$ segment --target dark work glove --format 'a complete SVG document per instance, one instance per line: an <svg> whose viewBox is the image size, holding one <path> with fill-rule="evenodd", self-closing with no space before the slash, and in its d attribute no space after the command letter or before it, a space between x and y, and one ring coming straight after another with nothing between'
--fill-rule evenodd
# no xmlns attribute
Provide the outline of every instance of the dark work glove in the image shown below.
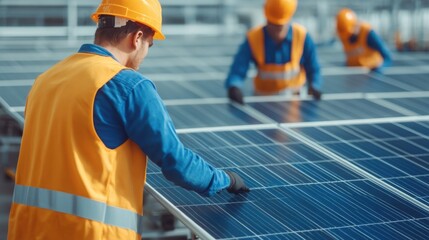
<svg viewBox="0 0 429 240"><path fill-rule="evenodd" d="M228 192L236 194L249 192L251 190L245 185L244 181L237 173L233 172L226 172L227 174L230 178L230 185L227 189Z"/></svg>
<svg viewBox="0 0 429 240"><path fill-rule="evenodd" d="M383 72L381 67L376 67L378 68L374 68L370 70L370 73L373 73L382 74Z"/></svg>
<svg viewBox="0 0 429 240"><path fill-rule="evenodd" d="M230 87L228 90L228 96L231 101L238 103L243 105L244 103L243 99L243 95L241 91L238 87Z"/></svg>
<svg viewBox="0 0 429 240"><path fill-rule="evenodd" d="M320 100L322 95L322 92L317 90L310 86L308 89L308 94L314 96L312 97L316 100Z"/></svg>

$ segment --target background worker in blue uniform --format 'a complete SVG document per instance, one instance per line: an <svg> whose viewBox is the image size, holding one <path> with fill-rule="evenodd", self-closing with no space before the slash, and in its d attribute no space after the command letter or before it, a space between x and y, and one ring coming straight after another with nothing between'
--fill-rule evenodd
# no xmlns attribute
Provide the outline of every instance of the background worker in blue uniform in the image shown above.
<svg viewBox="0 0 429 240"><path fill-rule="evenodd" d="M381 72L383 68L391 65L391 55L389 49L368 23L360 22L354 12L347 8L342 8L337 15L337 33L342 43L346 57L346 64L349 66L357 66L366 67L375 72Z"/></svg>
<svg viewBox="0 0 429 240"><path fill-rule="evenodd" d="M8 240L42 239L141 239L143 206L143 190L146 178L146 169L148 158L156 163L166 178L180 186L206 196L212 196L223 190L236 194L250 191L235 172L226 172L212 166L180 142L170 118L152 82L136 71L155 40L165 39L161 29L162 21L161 6L157 0L103 0L91 18L98 23L94 44L84 44L78 52L61 61L38 77L28 95L25 113L25 123L18 163L15 188L9 221Z"/></svg>
<svg viewBox="0 0 429 240"><path fill-rule="evenodd" d="M307 83L308 93L318 100L321 98L322 79L316 51L316 46L304 27L290 21L296 10L297 6L297 0L266 0L264 10L267 21L266 26L260 26L250 30L235 56L228 75L226 79L225 86L228 90L228 97L234 102L244 104L243 95L241 89L246 79L249 67L252 62L256 64L257 72L253 82L254 90L256 95L266 95L281 94L287 91L297 92L302 91L302 87Z"/></svg>

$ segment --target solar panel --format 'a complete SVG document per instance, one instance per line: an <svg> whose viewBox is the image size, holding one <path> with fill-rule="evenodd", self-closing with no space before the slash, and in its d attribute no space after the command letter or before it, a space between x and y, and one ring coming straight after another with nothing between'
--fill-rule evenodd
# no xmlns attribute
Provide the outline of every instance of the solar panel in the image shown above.
<svg viewBox="0 0 429 240"><path fill-rule="evenodd" d="M417 122L408 122L406 123L390 123L366 125L356 125L336 127L321 127L317 128L318 134L321 133L333 138L319 139L313 139L314 134L313 129L299 131L331 151L352 162L359 167L369 172L375 176L385 181L406 192L412 196L427 203L429 195L429 185L427 179L429 176L429 147L429 127ZM336 133L337 131L349 133L349 137L344 138Z"/></svg>
<svg viewBox="0 0 429 240"><path fill-rule="evenodd" d="M11 107L25 106L26 101L26 97L31 88L30 84L26 86L12 86L4 87L0 86L0 95L8 104Z"/></svg>
<svg viewBox="0 0 429 240"><path fill-rule="evenodd" d="M224 192L212 198L203 198L173 185L165 180L161 173L154 168L148 175L148 184L164 197L164 201L189 218L207 232L199 232L203 238L230 239L256 239L293 237L305 237L328 236L332 237L347 236L355 237L365 235L368 239L395 233L410 236L406 227L421 229L420 235L414 235L422 239L429 230L424 224L429 220L429 212L413 203L355 171L345 166L341 162L311 147L280 129L271 129L236 131L227 131L181 134L184 144L195 142L193 149L203 155L206 160L220 168L237 172L243 177L252 190L249 194L244 194L233 197ZM329 140L325 142L316 142L324 146L333 142ZM405 227L392 229L394 223ZM292 131L306 135L299 128ZM257 143L252 139L264 139ZM336 129L349 133L345 129ZM429 186L424 189L429 192ZM428 196L422 194L421 198Z"/></svg>
<svg viewBox="0 0 429 240"><path fill-rule="evenodd" d="M194 91L193 91L181 83L183 82L175 81L160 81L156 83L156 85L157 91L161 97L161 98L166 99L191 99L200 97L199 93Z"/></svg>
<svg viewBox="0 0 429 240"><path fill-rule="evenodd" d="M429 115L429 109L428 105L429 97L416 97L412 98L393 98L387 99L385 100L413 112L417 113L421 115Z"/></svg>
<svg viewBox="0 0 429 240"><path fill-rule="evenodd" d="M416 73L414 74L389 74L387 75L388 77L396 80L401 82L402 83L416 88L422 91L429 91L429 81L428 74L426 73Z"/></svg>
<svg viewBox="0 0 429 240"><path fill-rule="evenodd" d="M323 93L355 93L360 92L364 93L377 92L397 92L404 91L404 89L393 85L388 82L383 82L376 79L366 74L356 74L352 75L325 76L324 77L324 82Z"/></svg>
<svg viewBox="0 0 429 240"><path fill-rule="evenodd" d="M224 104L204 104L182 105L168 105L167 109L172 118L176 128L192 128L211 127L236 125L260 124L263 122L248 114L239 108L235 106L226 103Z"/></svg>
<svg viewBox="0 0 429 240"><path fill-rule="evenodd" d="M34 79L43 72L41 71L39 72L4 72L0 74L0 81L3 80L21 80Z"/></svg>
<svg viewBox="0 0 429 240"><path fill-rule="evenodd" d="M343 99L341 100L306 101L294 100L290 101L262 102L251 102L249 105L279 123L292 122L327 121L338 120L359 119L374 118L393 117L404 116L402 114L366 99Z"/></svg>

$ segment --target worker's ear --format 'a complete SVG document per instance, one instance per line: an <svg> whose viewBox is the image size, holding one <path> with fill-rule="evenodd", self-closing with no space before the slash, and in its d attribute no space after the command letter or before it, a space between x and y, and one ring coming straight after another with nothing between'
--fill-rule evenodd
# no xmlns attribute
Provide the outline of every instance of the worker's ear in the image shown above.
<svg viewBox="0 0 429 240"><path fill-rule="evenodd" d="M145 34L140 30L135 32L131 35L132 45L132 47L135 49L140 48L143 40L143 36Z"/></svg>

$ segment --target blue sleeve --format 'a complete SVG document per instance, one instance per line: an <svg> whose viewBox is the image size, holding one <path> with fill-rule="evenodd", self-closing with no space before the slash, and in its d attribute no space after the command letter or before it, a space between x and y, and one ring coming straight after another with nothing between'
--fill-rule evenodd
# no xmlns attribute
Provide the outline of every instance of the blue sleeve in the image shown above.
<svg viewBox="0 0 429 240"><path fill-rule="evenodd" d="M389 50L380 37L376 34L374 30L371 30L368 35L367 40L368 46L376 50L380 53L384 60L383 63L384 64L380 67L379 68L391 66L392 61L391 59L391 55Z"/></svg>
<svg viewBox="0 0 429 240"><path fill-rule="evenodd" d="M303 65L306 72L307 81L309 86L311 85L314 89L321 91L323 82L323 79L321 75L320 67L318 59L316 50L316 46L313 41L309 34L307 33L304 44L303 55L301 59L301 64Z"/></svg>
<svg viewBox="0 0 429 240"><path fill-rule="evenodd" d="M240 45L238 51L235 56L232 64L230 68L229 73L226 79L225 83L225 87L228 88L233 86L241 88L243 84L247 77L247 74L251 61L253 61L252 55L249 43L247 39L247 37L244 42Z"/></svg>
<svg viewBox="0 0 429 240"><path fill-rule="evenodd" d="M125 85L118 83L120 79L126 77L117 76L115 81L110 81L107 86L102 88L96 97L95 105L104 105L105 109L111 108L111 111L95 111L94 114L105 114L102 116L94 116L94 121L97 133L105 144L109 147L118 146L119 142L115 143L111 140L117 137L130 139L139 145L143 152L154 162L160 167L163 174L167 179L180 186L190 190L194 190L204 196L211 196L228 187L230 183L229 178L225 172L215 168L202 159L200 156L184 146L178 138L175 129L168 113L152 82L140 76L140 79L128 80L134 85L125 87ZM100 107L95 106L95 109L100 109Z"/></svg>

